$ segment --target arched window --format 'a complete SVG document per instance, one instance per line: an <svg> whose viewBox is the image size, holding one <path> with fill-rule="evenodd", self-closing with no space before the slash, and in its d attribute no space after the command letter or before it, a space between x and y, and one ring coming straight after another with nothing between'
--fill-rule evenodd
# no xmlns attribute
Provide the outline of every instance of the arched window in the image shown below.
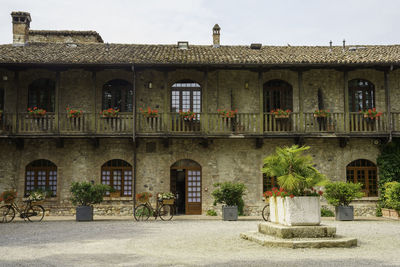
<svg viewBox="0 0 400 267"><path fill-rule="evenodd" d="M38 79L33 82L29 85L28 92L28 108L32 108L36 107L41 109L45 109L48 112L55 112L55 81L48 79Z"/></svg>
<svg viewBox="0 0 400 267"><path fill-rule="evenodd" d="M363 184L363 189L367 196L378 196L377 189L377 169L376 165L372 162L368 160L363 159L359 159L354 161L347 165L346 170L346 178L348 182L361 183Z"/></svg>
<svg viewBox="0 0 400 267"><path fill-rule="evenodd" d="M32 191L37 190L35 189L49 190L52 192L52 196L56 196L57 190L57 166L49 160L41 159L32 162L26 166L25 179L25 195Z"/></svg>
<svg viewBox="0 0 400 267"><path fill-rule="evenodd" d="M107 162L101 167L101 183L104 184L109 185L115 189L116 191L120 191L121 196L132 196L132 166L125 161L119 159L115 159Z"/></svg>
<svg viewBox="0 0 400 267"><path fill-rule="evenodd" d="M375 107L375 89L374 84L366 80L358 79L354 79L348 82L349 92L349 108L350 112L357 112L361 110L366 110L371 109Z"/></svg>
<svg viewBox="0 0 400 267"><path fill-rule="evenodd" d="M280 80L270 80L264 84L263 89L263 94L264 112L269 112L275 109L284 109L284 110L288 109L293 110L293 93L292 86L288 83L284 81Z"/></svg>
<svg viewBox="0 0 400 267"><path fill-rule="evenodd" d="M201 112L201 85L193 81L187 80L182 80L172 85L171 98L171 112L179 112L180 110L185 111L190 110L197 113Z"/></svg>
<svg viewBox="0 0 400 267"><path fill-rule="evenodd" d="M118 109L122 112L132 112L133 108L133 88L131 84L124 80L116 79L108 82L103 86L103 99L102 106L103 110L111 108Z"/></svg>

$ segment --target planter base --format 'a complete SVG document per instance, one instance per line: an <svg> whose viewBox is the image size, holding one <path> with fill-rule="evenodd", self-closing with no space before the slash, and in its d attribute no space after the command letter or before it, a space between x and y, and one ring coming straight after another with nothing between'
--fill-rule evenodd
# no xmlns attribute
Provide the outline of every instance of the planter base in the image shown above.
<svg viewBox="0 0 400 267"><path fill-rule="evenodd" d="M93 221L93 207L89 206L80 206L76 207L76 221Z"/></svg>
<svg viewBox="0 0 400 267"><path fill-rule="evenodd" d="M336 220L341 221L353 221L354 219L354 207L352 206L337 206L339 207L335 207L335 216Z"/></svg>
<svg viewBox="0 0 400 267"><path fill-rule="evenodd" d="M238 217L238 210L237 206L223 206L222 209L222 217L224 221L237 221Z"/></svg>

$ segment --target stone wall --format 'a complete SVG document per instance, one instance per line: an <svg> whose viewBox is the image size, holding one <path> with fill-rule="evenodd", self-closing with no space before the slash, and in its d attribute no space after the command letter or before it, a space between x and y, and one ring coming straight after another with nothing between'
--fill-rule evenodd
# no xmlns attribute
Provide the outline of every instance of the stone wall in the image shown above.
<svg viewBox="0 0 400 267"><path fill-rule="evenodd" d="M170 191L170 167L177 161L184 159L192 159L202 166L202 191L203 197L202 206L203 214L212 207L213 200L211 193L214 189L213 184L217 182L229 181L244 182L247 188L247 193L244 198L246 213L251 214L258 214L264 204L262 196L263 190L261 167L263 158L274 152L276 146L293 145L293 139L265 139L263 147L259 149L255 149L255 139L211 139L208 148L202 147L200 139L171 139L169 147L165 147L160 139L140 139L137 151L137 171L136 192L148 191L154 194L158 192ZM38 159L48 159L58 166L58 175L57 197L50 200L48 204L57 215L57 207L61 207L61 215L70 212L71 206L69 200L69 188L72 181L94 181L100 184L101 166L106 162L113 159L122 159L133 165L133 153L135 148L129 139L101 139L98 149L88 140L82 139L66 139L63 148L57 148L54 140L30 139L25 140L25 148L17 151L14 144L4 139L0 142L0 150L8 153L0 153L0 191L10 188L17 188L21 196L24 191L25 167L31 162ZM345 167L351 162L357 159L368 159L375 163L379 152L378 147L372 144L372 139L351 139L348 145L344 148L340 148L338 140L334 138L324 139L305 139L305 144L312 146L308 153L313 157L317 169L335 181L345 181ZM130 209L124 209L132 204L129 198L121 200L109 200L109 209L104 203L97 209L103 214L115 213L128 214ZM146 149L146 143L155 143L156 149L150 151Z"/></svg>

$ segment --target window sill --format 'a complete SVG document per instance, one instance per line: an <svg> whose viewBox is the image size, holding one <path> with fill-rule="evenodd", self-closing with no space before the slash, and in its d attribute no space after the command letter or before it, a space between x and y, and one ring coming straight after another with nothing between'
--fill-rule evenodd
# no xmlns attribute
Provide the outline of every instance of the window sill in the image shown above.
<svg viewBox="0 0 400 267"><path fill-rule="evenodd" d="M103 200L106 201L131 201L133 200L132 197L104 197Z"/></svg>

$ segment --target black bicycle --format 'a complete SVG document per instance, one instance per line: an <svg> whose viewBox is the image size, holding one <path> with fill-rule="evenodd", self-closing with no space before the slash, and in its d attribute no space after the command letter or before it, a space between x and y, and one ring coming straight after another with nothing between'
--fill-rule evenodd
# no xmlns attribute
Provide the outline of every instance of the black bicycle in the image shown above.
<svg viewBox="0 0 400 267"><path fill-rule="evenodd" d="M172 219L173 218L174 210L174 199L170 199L172 200L157 200L156 208L152 208L154 207L147 201L144 203L137 206L134 211L134 217L136 221L146 221L148 220L150 216L154 216L156 220L158 216L164 221L168 221Z"/></svg>
<svg viewBox="0 0 400 267"><path fill-rule="evenodd" d="M262 211L262 216L265 221L269 221L270 209L269 203L267 203L264 207Z"/></svg>
<svg viewBox="0 0 400 267"><path fill-rule="evenodd" d="M24 219L25 221L27 220L31 222L40 222L43 218L45 214L45 210L41 205L33 204L32 205L33 200L25 200L22 202L26 202L25 207L20 208L13 202L0 207L0 214L1 218L0 218L2 223L7 223L12 222L15 217L16 211L20 214L20 218Z"/></svg>

